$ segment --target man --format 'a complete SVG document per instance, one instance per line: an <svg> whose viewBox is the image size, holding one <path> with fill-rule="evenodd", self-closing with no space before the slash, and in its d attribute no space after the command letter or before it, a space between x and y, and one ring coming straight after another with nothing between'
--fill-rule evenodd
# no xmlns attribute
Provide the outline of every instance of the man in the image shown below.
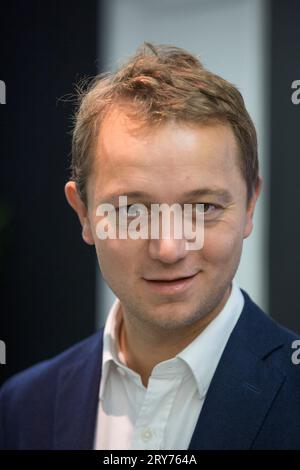
<svg viewBox="0 0 300 470"><path fill-rule="evenodd" d="M256 132L240 93L232 84L206 70L196 58L180 48L146 44L116 73L98 77L82 96L76 117L73 138L72 178L65 186L66 198L80 218L84 242L95 246L102 275L117 297L109 313L104 329L58 356L35 366L7 381L1 392L1 446L10 449L271 449L300 448L300 370L292 361L292 344L298 337L275 323L237 286L234 276L238 267L244 239L252 232L253 215L262 184L258 169ZM190 206L194 217L199 206L203 219L204 242L200 249L189 249L186 236L174 237L174 225L170 237L130 237L128 226L101 210L110 206L114 215L125 214L132 222L132 207L138 204L146 208L146 220L151 220L153 204ZM114 222L119 230L117 237L107 236L99 228L106 226L108 236ZM120 196L127 197L126 208L120 206Z"/></svg>

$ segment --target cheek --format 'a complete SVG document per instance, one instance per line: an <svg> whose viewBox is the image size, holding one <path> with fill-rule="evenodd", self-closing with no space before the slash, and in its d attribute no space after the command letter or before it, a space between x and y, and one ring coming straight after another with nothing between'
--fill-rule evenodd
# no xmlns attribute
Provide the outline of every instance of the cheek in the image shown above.
<svg viewBox="0 0 300 470"><path fill-rule="evenodd" d="M240 232L237 227L224 226L205 229L204 238L204 245L202 252L203 259L210 264L231 264L239 257L242 249L242 241L243 239Z"/></svg>
<svg viewBox="0 0 300 470"><path fill-rule="evenodd" d="M96 247L98 261L101 272L105 280L111 285L111 284L115 285L121 283L126 283L130 278L130 273L135 265L134 261L136 257L133 248L127 240L98 240Z"/></svg>

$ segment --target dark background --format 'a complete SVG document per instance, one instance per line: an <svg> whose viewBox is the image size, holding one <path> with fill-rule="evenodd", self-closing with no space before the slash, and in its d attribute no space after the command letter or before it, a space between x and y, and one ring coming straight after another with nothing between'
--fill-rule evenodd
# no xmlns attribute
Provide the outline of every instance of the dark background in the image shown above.
<svg viewBox="0 0 300 470"><path fill-rule="evenodd" d="M300 105L293 105L291 101L291 95L293 91L291 87L292 81L300 79L300 0L292 0L284 1L276 0L272 2L271 28L270 113L270 156L271 160L270 229L269 303L271 316L288 327L300 333L300 311L298 295L300 291Z"/></svg>
<svg viewBox="0 0 300 470"><path fill-rule="evenodd" d="M1 308L0 338L6 342L6 365L0 365L0 382L11 374L36 362L54 355L93 332L95 323L95 259L94 250L82 241L80 227L76 215L67 204L64 193L64 185L69 176L71 115L74 109L72 102L62 102L57 99L74 92L74 83L85 76L95 75L100 64L97 60L97 1L89 0L87 9L82 2L52 0L47 2L29 0L25 2L12 0L1 4L1 30L0 79L5 81L7 92L7 105L0 105L0 127L1 131L0 152L0 201L1 233L0 244Z"/></svg>
<svg viewBox="0 0 300 470"><path fill-rule="evenodd" d="M63 189L69 175L71 114L74 110L74 103L58 99L74 92L74 83L85 76L95 75L101 68L101 52L105 47L105 11L102 3L92 0L86 3L54 0L47 2L29 0L25 2L12 0L1 4L0 55L0 79L5 81L7 89L7 105L0 105L0 281L1 285L0 316L0 339L5 341L7 349L7 365L0 365L0 383L14 373L45 358L51 357L92 333L95 328L95 256L93 248L83 243L78 219L66 202ZM271 163L270 227L269 252L269 302L271 315L286 326L300 332L300 319L298 303L300 221L300 154L300 107L291 104L291 82L300 78L300 2L296 0L272 0L271 5L269 40L270 67L269 99Z"/></svg>

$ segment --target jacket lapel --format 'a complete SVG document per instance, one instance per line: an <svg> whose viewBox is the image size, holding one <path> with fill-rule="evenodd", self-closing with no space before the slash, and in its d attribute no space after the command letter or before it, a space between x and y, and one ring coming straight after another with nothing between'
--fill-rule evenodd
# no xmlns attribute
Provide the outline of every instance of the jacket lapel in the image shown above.
<svg viewBox="0 0 300 470"><path fill-rule="evenodd" d="M265 359L274 349L278 349L282 343L279 337L278 331L263 312L252 301L248 295L242 290L245 300L244 308L239 320L232 333L225 349L210 386L188 449L250 449L268 411L285 378L284 374L273 366Z"/></svg>
<svg viewBox="0 0 300 470"><path fill-rule="evenodd" d="M99 389L101 374L103 329L102 328L95 336L92 344L87 351L84 351L78 361L62 368L59 374L57 388L54 430L54 449L77 449L81 450L93 448L93 441L96 421Z"/></svg>

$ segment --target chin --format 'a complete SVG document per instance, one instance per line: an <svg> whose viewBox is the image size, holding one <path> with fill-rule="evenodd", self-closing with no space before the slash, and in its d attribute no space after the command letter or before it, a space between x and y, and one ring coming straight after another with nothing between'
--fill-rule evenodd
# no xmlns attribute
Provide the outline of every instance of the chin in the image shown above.
<svg viewBox="0 0 300 470"><path fill-rule="evenodd" d="M166 305L152 309L150 307L150 315L147 315L149 322L154 323L158 326L164 329L178 329L196 323L202 317L199 313L199 310L195 307L189 306L185 303L177 306L173 305ZM152 315L155 313L155 316Z"/></svg>

